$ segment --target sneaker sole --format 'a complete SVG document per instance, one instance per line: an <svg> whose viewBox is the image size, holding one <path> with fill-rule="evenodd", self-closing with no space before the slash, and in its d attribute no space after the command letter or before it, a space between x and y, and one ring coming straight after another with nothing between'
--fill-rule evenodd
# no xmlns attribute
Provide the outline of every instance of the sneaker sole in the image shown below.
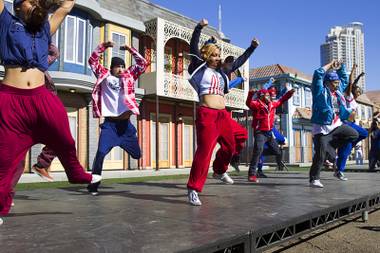
<svg viewBox="0 0 380 253"><path fill-rule="evenodd" d="M200 206L203 204L201 203L195 203L189 202L190 205L195 206Z"/></svg>
<svg viewBox="0 0 380 253"><path fill-rule="evenodd" d="M342 179L338 177L335 175L334 176L334 177L341 181L348 181L348 179L346 178Z"/></svg>
<svg viewBox="0 0 380 253"><path fill-rule="evenodd" d="M31 170L40 177L46 181L50 182L54 182L54 179L53 179L46 177L38 172L38 171L33 168Z"/></svg>
<svg viewBox="0 0 380 253"><path fill-rule="evenodd" d="M322 189L325 187L323 186L318 186L310 184L309 186L312 188L317 188Z"/></svg>

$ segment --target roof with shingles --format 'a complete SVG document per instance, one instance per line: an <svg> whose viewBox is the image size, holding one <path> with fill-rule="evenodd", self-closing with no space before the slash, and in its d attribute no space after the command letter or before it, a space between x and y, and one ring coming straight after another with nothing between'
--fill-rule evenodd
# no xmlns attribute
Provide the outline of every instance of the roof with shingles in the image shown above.
<svg viewBox="0 0 380 253"><path fill-rule="evenodd" d="M281 75L284 74L288 74L297 75L298 78L301 78L306 80L310 82L312 81L312 76L304 73L294 68L279 64L272 64L274 65L270 65L256 68L250 70L250 79L258 79Z"/></svg>

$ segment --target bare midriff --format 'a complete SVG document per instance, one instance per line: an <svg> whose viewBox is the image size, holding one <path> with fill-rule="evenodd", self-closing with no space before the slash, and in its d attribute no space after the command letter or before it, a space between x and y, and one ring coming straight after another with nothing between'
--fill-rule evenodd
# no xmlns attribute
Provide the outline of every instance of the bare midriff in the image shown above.
<svg viewBox="0 0 380 253"><path fill-rule="evenodd" d="M203 106L214 109L225 109L225 100L223 96L219 95L215 95L209 94L211 95L203 95L200 100L200 105Z"/></svg>
<svg viewBox="0 0 380 253"><path fill-rule="evenodd" d="M15 87L21 89L33 89L43 85L45 81L44 72L36 68L29 68L27 69L22 67L16 66L5 66L5 76L2 82L4 84Z"/></svg>

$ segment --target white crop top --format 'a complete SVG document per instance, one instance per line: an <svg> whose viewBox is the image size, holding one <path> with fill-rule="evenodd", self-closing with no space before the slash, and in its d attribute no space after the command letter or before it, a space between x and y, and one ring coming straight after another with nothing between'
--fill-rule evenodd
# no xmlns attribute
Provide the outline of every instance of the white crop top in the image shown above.
<svg viewBox="0 0 380 253"><path fill-rule="evenodd" d="M212 94L215 95L219 95L224 96L224 88L226 84L225 83L223 77L219 72L214 69L210 68L206 68L202 80L199 85L199 96Z"/></svg>

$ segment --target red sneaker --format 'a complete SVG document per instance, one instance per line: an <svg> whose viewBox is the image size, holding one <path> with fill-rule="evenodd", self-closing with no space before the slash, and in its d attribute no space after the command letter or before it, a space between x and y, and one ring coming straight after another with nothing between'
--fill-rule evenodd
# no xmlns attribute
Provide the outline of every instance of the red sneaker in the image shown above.
<svg viewBox="0 0 380 253"><path fill-rule="evenodd" d="M38 168L37 166L33 166L32 169L32 171L36 173L39 176L49 182L53 182L54 180L54 179L49 173L47 169L43 168Z"/></svg>
<svg viewBox="0 0 380 253"><path fill-rule="evenodd" d="M253 175L248 177L248 181L258 183L259 181L256 175Z"/></svg>

